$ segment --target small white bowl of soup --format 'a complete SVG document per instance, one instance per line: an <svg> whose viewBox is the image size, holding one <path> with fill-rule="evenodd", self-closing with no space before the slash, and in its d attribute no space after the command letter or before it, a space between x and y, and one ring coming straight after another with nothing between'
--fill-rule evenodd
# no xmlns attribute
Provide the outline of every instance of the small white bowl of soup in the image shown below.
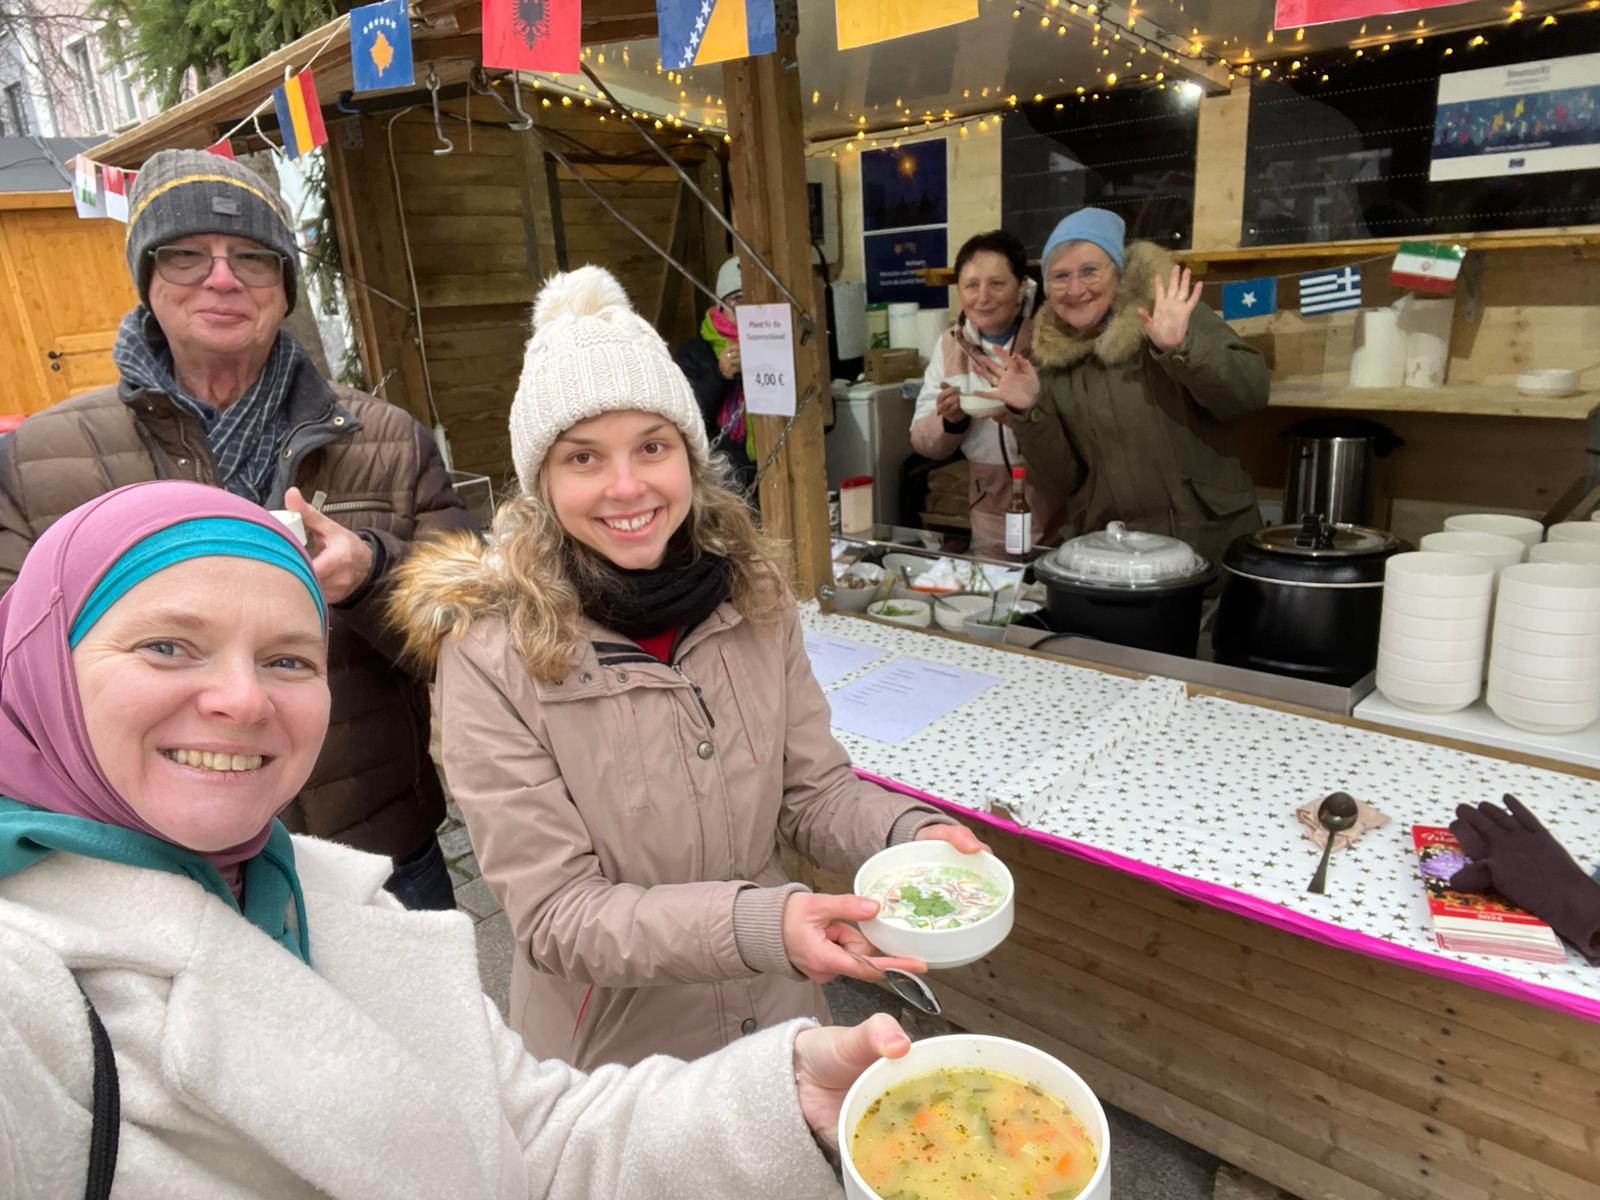
<svg viewBox="0 0 1600 1200"><path fill-rule="evenodd" d="M964 1200L971 1196L1029 1196L1044 1200L1110 1200L1109 1129L1103 1107L1081 1078L1058 1059L1023 1043L985 1035L959 1034L917 1041L903 1058L878 1060L859 1077L844 1099L837 1128L847 1200L894 1200L905 1195L927 1200Z"/></svg>
<svg viewBox="0 0 1600 1200"><path fill-rule="evenodd" d="M879 901L879 914L859 924L862 932L883 954L921 958L932 970L966 965L988 954L1008 936L1014 920L1014 883L1007 867L990 853L965 854L940 840L906 842L879 852L862 865L854 879L854 893Z"/></svg>

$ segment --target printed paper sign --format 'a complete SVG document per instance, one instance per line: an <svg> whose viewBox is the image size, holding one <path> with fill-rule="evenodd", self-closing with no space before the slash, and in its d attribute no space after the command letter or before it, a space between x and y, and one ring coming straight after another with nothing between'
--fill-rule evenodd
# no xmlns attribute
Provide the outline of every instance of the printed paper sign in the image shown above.
<svg viewBox="0 0 1600 1200"><path fill-rule="evenodd" d="M1429 179L1442 181L1600 168L1600 54L1590 54L1453 73L1440 77Z"/></svg>
<svg viewBox="0 0 1600 1200"><path fill-rule="evenodd" d="M747 412L760 415L793 416L796 410L795 368L791 308L786 302L760 305L741 305L736 309L743 382Z"/></svg>
<svg viewBox="0 0 1600 1200"><path fill-rule="evenodd" d="M873 670L827 695L834 728L893 744L902 742L934 721L952 712L999 681L997 677L953 666L906 657Z"/></svg>

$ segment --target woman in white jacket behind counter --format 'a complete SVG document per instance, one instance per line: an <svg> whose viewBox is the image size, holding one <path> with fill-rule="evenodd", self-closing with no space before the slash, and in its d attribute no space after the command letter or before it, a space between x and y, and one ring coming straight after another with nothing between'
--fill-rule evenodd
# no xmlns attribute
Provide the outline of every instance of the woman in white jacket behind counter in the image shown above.
<svg viewBox="0 0 1600 1200"><path fill-rule="evenodd" d="M838 1197L839 1184L812 1135L834 1124L843 1092L879 1053L902 1054L910 1043L887 1016L847 1030L789 1021L691 1064L662 1057L590 1073L531 1059L480 990L472 927L461 913L406 912L384 889L389 860L287 832L274 817L309 774L327 727L326 608L305 554L268 513L215 487L159 481L113 491L66 515L38 540L0 606L0 1192L5 1197L229 1198L509 1198Z"/></svg>

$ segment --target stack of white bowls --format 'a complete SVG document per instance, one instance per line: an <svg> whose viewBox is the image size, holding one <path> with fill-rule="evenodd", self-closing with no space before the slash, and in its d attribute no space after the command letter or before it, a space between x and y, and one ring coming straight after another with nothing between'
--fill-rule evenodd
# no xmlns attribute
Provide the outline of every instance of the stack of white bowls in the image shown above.
<svg viewBox="0 0 1600 1200"><path fill-rule="evenodd" d="M1549 562L1600 566L1600 543L1592 544L1574 541L1547 541L1531 548L1528 552L1528 561L1533 562Z"/></svg>
<svg viewBox="0 0 1600 1200"><path fill-rule="evenodd" d="M1515 538L1530 548L1544 540L1545 530L1541 522L1525 517L1494 513L1477 513L1451 516L1444 521L1443 527L1446 531L1487 533Z"/></svg>
<svg viewBox="0 0 1600 1200"><path fill-rule="evenodd" d="M1500 534L1448 530L1424 535L1419 543L1422 551L1465 554L1486 559L1494 565L1497 573L1506 567L1522 562L1530 551L1528 545L1519 539Z"/></svg>
<svg viewBox="0 0 1600 1200"><path fill-rule="evenodd" d="M1480 696L1485 651L1496 572L1491 561L1473 555L1428 551L1396 554L1386 561L1376 681L1377 689L1396 704L1421 713L1448 713L1467 707Z"/></svg>
<svg viewBox="0 0 1600 1200"><path fill-rule="evenodd" d="M1588 521L1572 521L1552 525L1549 530L1548 541L1555 543L1575 543L1591 545L1600 545L1600 524L1592 519Z"/></svg>
<svg viewBox="0 0 1600 1200"><path fill-rule="evenodd" d="M1507 724L1536 733L1559 734L1581 731L1600 719L1600 566L1536 562L1509 568L1502 574L1492 642L1487 705Z"/></svg>

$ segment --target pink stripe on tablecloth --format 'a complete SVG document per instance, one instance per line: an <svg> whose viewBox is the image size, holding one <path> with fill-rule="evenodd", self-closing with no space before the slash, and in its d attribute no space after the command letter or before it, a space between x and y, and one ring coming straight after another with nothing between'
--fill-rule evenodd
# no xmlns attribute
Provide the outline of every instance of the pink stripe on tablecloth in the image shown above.
<svg viewBox="0 0 1600 1200"><path fill-rule="evenodd" d="M1398 964L1600 1024L1600 1000L1528 982L1489 969L1425 953L1295 912L1281 905L1227 887L1202 881L1086 844L1023 826L1005 818L961 805L856 766L857 775L886 788L926 802L1057 851L1149 881L1181 896L1349 951Z"/></svg>

